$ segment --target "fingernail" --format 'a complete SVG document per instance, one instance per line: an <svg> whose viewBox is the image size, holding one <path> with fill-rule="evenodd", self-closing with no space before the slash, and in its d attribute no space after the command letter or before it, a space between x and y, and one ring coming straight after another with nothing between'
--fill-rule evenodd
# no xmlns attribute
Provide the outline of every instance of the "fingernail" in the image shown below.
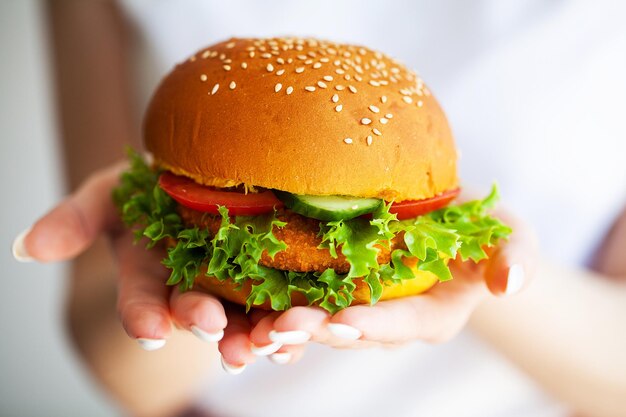
<svg viewBox="0 0 626 417"><path fill-rule="evenodd" d="M31 228L27 228L27 229L23 231L17 236L13 242L12 247L12 252L13 256L17 261L22 262L31 262L35 260L28 253L26 249L24 244L24 240L26 236L30 232Z"/></svg>
<svg viewBox="0 0 626 417"><path fill-rule="evenodd" d="M358 329L354 327L345 324L337 323L329 323L326 328L334 335L340 338L348 340L357 340L362 336L362 332Z"/></svg>
<svg viewBox="0 0 626 417"><path fill-rule="evenodd" d="M136 339L141 348L142 348L147 351L152 351L160 349L166 344L166 340L164 339L154 339L142 338L138 338Z"/></svg>
<svg viewBox="0 0 626 417"><path fill-rule="evenodd" d="M276 342L272 342L272 343L262 346L258 346L254 344L251 345L251 352L258 356L267 356L272 354L279 350L282 346L282 343Z"/></svg>
<svg viewBox="0 0 626 417"><path fill-rule="evenodd" d="M509 269L507 279L507 284L505 292L506 295L512 295L518 293L523 286L525 278L525 274L524 269L520 264L513 264Z"/></svg>
<svg viewBox="0 0 626 417"><path fill-rule="evenodd" d="M291 353L287 352L282 352L280 353L275 353L270 355L269 358L272 362L276 364L283 365L289 363L292 357Z"/></svg>
<svg viewBox="0 0 626 417"><path fill-rule="evenodd" d="M279 332L273 330L268 333L269 339L275 342L280 343L284 345L302 344L310 340L311 336L309 332L298 330Z"/></svg>
<svg viewBox="0 0 626 417"><path fill-rule="evenodd" d="M218 342L223 338L224 334L223 330L217 331L219 332L211 333L207 332L194 325L195 326L191 326L191 330L194 335L203 341L209 343Z"/></svg>
<svg viewBox="0 0 626 417"><path fill-rule="evenodd" d="M221 357L221 364L225 372L231 375L237 375L242 373L245 369L247 365L240 365L238 366L230 364L225 361L223 357Z"/></svg>

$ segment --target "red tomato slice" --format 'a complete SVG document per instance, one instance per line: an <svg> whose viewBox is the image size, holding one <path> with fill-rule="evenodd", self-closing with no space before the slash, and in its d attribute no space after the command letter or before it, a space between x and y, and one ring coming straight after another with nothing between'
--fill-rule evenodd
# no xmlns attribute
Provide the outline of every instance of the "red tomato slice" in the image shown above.
<svg viewBox="0 0 626 417"><path fill-rule="evenodd" d="M169 172L163 172L159 178L159 186L178 203L186 207L196 210L214 214L218 214L218 206L224 206L228 208L230 215L257 215L270 212L275 208L280 208L284 204L276 197L272 191L264 191L260 193L251 193L245 194L233 191L218 191L206 186L201 185L186 177L175 175Z"/></svg>
<svg viewBox="0 0 626 417"><path fill-rule="evenodd" d="M444 207L455 198L457 197L460 192L460 188L447 191L437 196L422 200L411 200L398 203L393 203L390 208L390 213L396 214L399 220L413 218Z"/></svg>

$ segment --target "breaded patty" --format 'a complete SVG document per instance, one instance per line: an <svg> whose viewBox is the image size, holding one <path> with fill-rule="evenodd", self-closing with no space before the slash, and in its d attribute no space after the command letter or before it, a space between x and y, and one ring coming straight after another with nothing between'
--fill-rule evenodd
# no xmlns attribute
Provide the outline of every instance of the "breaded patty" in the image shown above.
<svg viewBox="0 0 626 417"><path fill-rule="evenodd" d="M287 224L282 228L274 227L273 232L276 238L286 243L287 248L275 255L273 259L264 251L259 263L264 266L284 270L303 272L322 272L330 267L339 273L345 273L349 271L350 265L343 254L337 251L338 258L332 258L329 249L318 249L322 239L318 236L320 221L305 217L286 209L282 209L277 212L277 218ZM216 233L221 222L221 217L190 209L179 205L179 213L187 226L207 227L212 235ZM382 265L390 262L390 248L379 247L378 262ZM397 248L406 249L402 236L398 235L391 241L391 251Z"/></svg>

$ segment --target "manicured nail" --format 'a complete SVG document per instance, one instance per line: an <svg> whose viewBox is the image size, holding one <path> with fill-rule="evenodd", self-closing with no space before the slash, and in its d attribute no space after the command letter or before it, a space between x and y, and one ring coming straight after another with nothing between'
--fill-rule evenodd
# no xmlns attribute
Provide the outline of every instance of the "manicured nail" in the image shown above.
<svg viewBox="0 0 626 417"><path fill-rule="evenodd" d="M142 348L147 351L152 351L160 349L166 344L166 340L164 339L154 339L142 338L138 338L136 339L141 348Z"/></svg>
<svg viewBox="0 0 626 417"><path fill-rule="evenodd" d="M280 343L284 345L302 344L310 340L311 336L309 332L298 330L279 332L273 330L268 333L269 339L275 342Z"/></svg>
<svg viewBox="0 0 626 417"><path fill-rule="evenodd" d="M279 350L282 346L282 343L276 342L272 342L272 343L262 346L258 346L254 344L251 345L251 352L258 356L267 356L272 354Z"/></svg>
<svg viewBox="0 0 626 417"><path fill-rule="evenodd" d="M225 372L231 375L237 375L241 373L245 370L246 366L244 363L244 365L240 365L238 366L230 364L225 361L223 357L221 357L221 364Z"/></svg>
<svg viewBox="0 0 626 417"><path fill-rule="evenodd" d="M12 252L13 256L17 261L22 262L31 262L35 260L28 253L25 247L24 242L25 236L29 233L31 229L29 228L20 233L13 242L12 248Z"/></svg>
<svg viewBox="0 0 626 417"><path fill-rule="evenodd" d="M345 324L337 323L328 323L327 328L331 333L337 337L348 340L357 340L362 336L362 332L358 329L354 327Z"/></svg>
<svg viewBox="0 0 626 417"><path fill-rule="evenodd" d="M275 353L270 355L269 358L272 362L276 364L283 365L289 363L292 357L291 353L287 352L282 352L280 353Z"/></svg>
<svg viewBox="0 0 626 417"><path fill-rule="evenodd" d="M520 264L513 264L509 269L507 279L507 284L505 292L506 295L511 295L515 294L520 291L523 286L525 278L525 274L524 269Z"/></svg>
<svg viewBox="0 0 626 417"><path fill-rule="evenodd" d="M217 342L221 340L224 335L224 330L219 330L218 332L212 333L207 332L194 325L195 326L191 326L191 330L194 335L203 341L209 343Z"/></svg>

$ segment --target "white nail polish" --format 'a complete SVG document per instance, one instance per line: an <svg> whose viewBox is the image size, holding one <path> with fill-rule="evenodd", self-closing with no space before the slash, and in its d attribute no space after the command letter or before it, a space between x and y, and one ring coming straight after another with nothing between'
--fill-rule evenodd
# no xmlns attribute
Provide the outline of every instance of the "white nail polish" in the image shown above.
<svg viewBox="0 0 626 417"><path fill-rule="evenodd" d="M514 264L509 268L507 280L507 284L505 292L506 295L511 295L515 294L520 291L524 284L525 276L524 268L519 264Z"/></svg>
<svg viewBox="0 0 626 417"><path fill-rule="evenodd" d="M221 340L224 335L224 331L222 330L214 333L210 333L205 331L194 325L195 326L191 326L191 332L197 337L203 341L209 343L217 342Z"/></svg>
<svg viewBox="0 0 626 417"><path fill-rule="evenodd" d="M275 353L269 356L269 358L272 362L276 364L283 365L289 363L292 357L291 353L287 352L282 352L280 353Z"/></svg>
<svg viewBox="0 0 626 417"><path fill-rule="evenodd" d="M280 343L284 345L302 344L310 340L311 336L309 332L298 330L279 332L273 330L268 333L269 339L275 342Z"/></svg>
<svg viewBox="0 0 626 417"><path fill-rule="evenodd" d="M164 339L154 339L142 338L138 338L136 339L141 348L142 348L147 351L152 351L160 349L166 344L166 340Z"/></svg>
<svg viewBox="0 0 626 417"><path fill-rule="evenodd" d="M25 247L24 242L25 236L29 233L31 229L27 227L27 229L23 231L17 236L13 242L12 247L12 252L13 256L17 261L22 262L31 262L35 260L28 253Z"/></svg>
<svg viewBox="0 0 626 417"><path fill-rule="evenodd" d="M279 350L282 346L282 343L276 342L272 342L272 343L262 346L258 346L254 344L251 345L251 352L258 356L267 356L272 354Z"/></svg>
<svg viewBox="0 0 626 417"><path fill-rule="evenodd" d="M358 340L362 336L362 332L358 329L354 327L345 324L337 323L329 323L326 328L335 336L343 339L350 340Z"/></svg>
<svg viewBox="0 0 626 417"><path fill-rule="evenodd" d="M226 362L222 356L221 359L221 365L225 372L231 375L237 375L242 373L245 369L247 365L239 365L241 366L232 365Z"/></svg>

